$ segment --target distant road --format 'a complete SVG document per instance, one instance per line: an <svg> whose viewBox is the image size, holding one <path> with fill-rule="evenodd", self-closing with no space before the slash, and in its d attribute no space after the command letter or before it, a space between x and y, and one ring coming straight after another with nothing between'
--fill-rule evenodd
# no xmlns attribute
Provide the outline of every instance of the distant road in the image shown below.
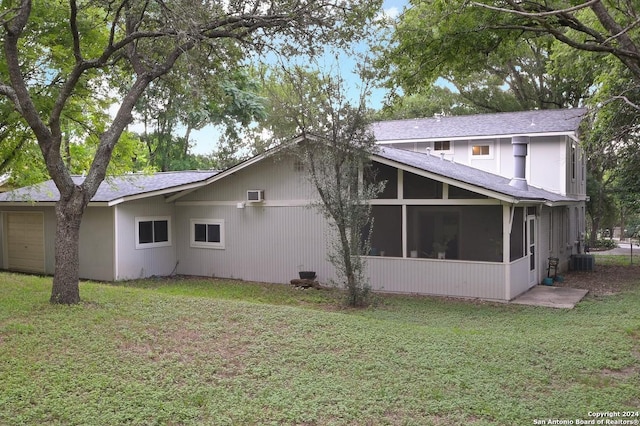
<svg viewBox="0 0 640 426"><path fill-rule="evenodd" d="M618 247L614 249L603 251L591 251L590 254L599 255L597 254L616 255L630 255L632 251L630 243L626 242L621 242L617 241ZM635 255L640 255L640 246L634 242L633 245L633 252L635 258Z"/></svg>

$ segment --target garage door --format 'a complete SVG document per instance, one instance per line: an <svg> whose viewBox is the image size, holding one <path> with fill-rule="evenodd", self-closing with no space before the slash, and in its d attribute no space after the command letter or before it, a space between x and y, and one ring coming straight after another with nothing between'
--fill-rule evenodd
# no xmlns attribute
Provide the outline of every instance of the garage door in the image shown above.
<svg viewBox="0 0 640 426"><path fill-rule="evenodd" d="M44 252L44 222L42 213L30 213L16 212L16 213L6 213L7 245L7 269L19 271L45 273Z"/></svg>

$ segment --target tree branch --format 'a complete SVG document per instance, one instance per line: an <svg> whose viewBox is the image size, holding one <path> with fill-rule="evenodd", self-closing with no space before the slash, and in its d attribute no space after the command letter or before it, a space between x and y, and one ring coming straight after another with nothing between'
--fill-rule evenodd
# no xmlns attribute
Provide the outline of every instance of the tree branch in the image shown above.
<svg viewBox="0 0 640 426"><path fill-rule="evenodd" d="M76 62L77 63L82 61L82 58L80 46L80 40L78 28L77 23L77 5L75 0L69 0L71 14L69 19L70 23L71 32L73 40L73 51Z"/></svg>
<svg viewBox="0 0 640 426"><path fill-rule="evenodd" d="M21 5L16 9L17 13L11 21L5 24L6 34L4 41L4 50L7 67L11 84L12 87L3 89L3 94L13 100L15 105L19 107L19 111L23 116L36 135L37 139L43 141L48 140L51 135L49 130L42 120L32 100L21 72L20 59L20 54L18 46L19 40L28 21L31 11L31 0L22 0Z"/></svg>
<svg viewBox="0 0 640 426"><path fill-rule="evenodd" d="M592 5L601 1L602 0L589 0L591 1L569 8L556 10L552 10L545 12L528 12L522 7L520 2L506 1L516 9L510 9L493 6L478 2L471 2L472 5L504 13L508 13L531 18L537 18L564 14L573 12L590 7Z"/></svg>
<svg viewBox="0 0 640 426"><path fill-rule="evenodd" d="M607 8L602 4L601 0L591 0L573 7L554 10L533 11L525 9L525 4L530 8L545 9L543 5L536 2L523 2L511 0L506 1L513 8L498 7L475 1L470 4L474 6L534 20L538 24L508 24L489 26L488 28L496 30L518 30L551 35L558 40L576 49L585 51L606 53L614 55L633 73L635 80L640 82L640 50L636 44L628 35L629 30L635 27L640 23L640 18L623 28L608 12ZM586 25L572 14L587 8L591 10L608 34L603 33ZM569 28L591 37L592 41L581 41L569 37L563 28ZM549 22L548 18L559 18L559 22ZM612 44L614 40L619 44Z"/></svg>
<svg viewBox="0 0 640 426"><path fill-rule="evenodd" d="M0 84L0 95L3 95L7 97L13 104L15 109L20 113L23 113L22 108L20 104L20 101L15 91L11 86L3 84Z"/></svg>

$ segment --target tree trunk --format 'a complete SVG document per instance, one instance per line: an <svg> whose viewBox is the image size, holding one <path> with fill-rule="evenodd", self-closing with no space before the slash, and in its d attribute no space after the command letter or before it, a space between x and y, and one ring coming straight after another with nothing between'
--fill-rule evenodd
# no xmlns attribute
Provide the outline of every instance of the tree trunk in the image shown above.
<svg viewBox="0 0 640 426"><path fill-rule="evenodd" d="M82 199L82 194L74 191L70 199L61 199L56 205L55 209L57 222L56 227L55 250L55 271L50 302L56 304L75 304L80 302L79 285L79 235L82 216L86 206Z"/></svg>
<svg viewBox="0 0 640 426"><path fill-rule="evenodd" d="M592 228L590 236L589 243L591 247L595 247L596 245L597 238L597 234L600 224L600 217L598 216L592 216L592 224L591 226Z"/></svg>

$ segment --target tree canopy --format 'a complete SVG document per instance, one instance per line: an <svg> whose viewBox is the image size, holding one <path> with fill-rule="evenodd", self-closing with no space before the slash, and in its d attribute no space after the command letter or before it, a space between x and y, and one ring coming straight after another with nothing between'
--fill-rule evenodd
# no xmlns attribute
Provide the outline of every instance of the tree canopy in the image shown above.
<svg viewBox="0 0 640 426"><path fill-rule="evenodd" d="M255 0L194 2L189 0L118 0L70 0L66 2L17 0L5 3L0 15L2 47L0 61L0 90L6 111L15 110L16 136L5 140L19 143L19 131L25 131L37 141L48 172L60 193L60 200L56 205L57 221L55 271L51 301L58 303L75 303L79 301L78 278L78 241L80 224L85 208L104 179L118 141L134 117L134 110L141 98L153 83L164 77L171 78L173 70L181 70L174 75L186 84L196 72L214 71L208 76L218 81L234 72L245 57L270 51L285 55L310 54L319 46L326 44L340 45L353 39L378 10L379 1L362 2L348 0L316 1L283 0L271 1ZM83 183L75 184L65 157L65 144L94 139L95 146ZM106 114L106 107L111 107L111 114Z"/></svg>
<svg viewBox="0 0 640 426"><path fill-rule="evenodd" d="M382 78L388 88L404 95L428 94L434 90L435 83L443 80L453 89L457 99L453 113L470 111L469 106L477 112L491 112L569 107L579 105L593 82L592 67L582 69L580 73L560 72L568 66L574 71L576 67L557 54L559 45L551 34L514 28L513 22L517 17L507 13L501 13L477 3L460 0L419 0L413 2L400 17L381 58L377 63ZM550 73L551 66L557 67L558 72ZM397 103L402 103L402 97L398 97Z"/></svg>

